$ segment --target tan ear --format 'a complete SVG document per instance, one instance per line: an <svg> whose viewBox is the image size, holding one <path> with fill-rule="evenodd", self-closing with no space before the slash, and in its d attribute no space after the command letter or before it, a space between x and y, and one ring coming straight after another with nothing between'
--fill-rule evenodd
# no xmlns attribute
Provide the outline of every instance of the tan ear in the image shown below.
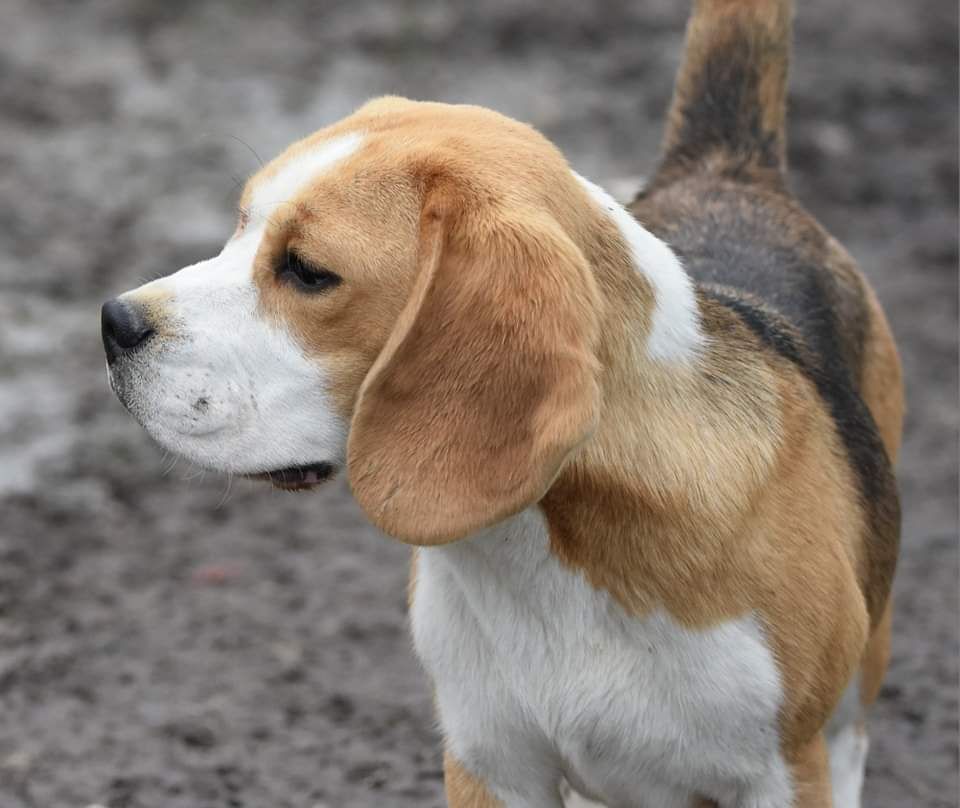
<svg viewBox="0 0 960 808"><path fill-rule="evenodd" d="M353 494L369 518L384 532L411 544L430 545L455 540L499 521L538 501L547 491L568 455L591 433L596 421L599 397L594 349L598 317L597 288L581 253L549 215L514 211L511 215L460 213L436 200L425 206L420 225L419 265L411 296L389 339L361 388L348 441L348 471Z"/></svg>

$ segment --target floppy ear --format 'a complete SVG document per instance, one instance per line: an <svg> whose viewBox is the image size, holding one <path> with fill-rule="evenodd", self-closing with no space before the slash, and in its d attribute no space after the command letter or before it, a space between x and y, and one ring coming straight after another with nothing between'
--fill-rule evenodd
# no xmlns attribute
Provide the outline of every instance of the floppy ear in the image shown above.
<svg viewBox="0 0 960 808"><path fill-rule="evenodd" d="M568 455L593 431L598 409L597 363L593 351L597 327L598 295L583 255L551 217L539 212L484 213L464 212L441 199L427 203L421 216L417 274L409 299L381 353L361 387L348 442L348 472L353 494L369 518L384 532L411 544L432 545L455 540L499 521L538 501L547 491Z"/></svg>

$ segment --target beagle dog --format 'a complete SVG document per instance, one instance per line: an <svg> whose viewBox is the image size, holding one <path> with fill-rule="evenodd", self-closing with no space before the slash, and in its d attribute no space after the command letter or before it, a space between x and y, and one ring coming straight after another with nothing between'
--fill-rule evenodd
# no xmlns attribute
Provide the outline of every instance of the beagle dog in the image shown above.
<svg viewBox="0 0 960 808"><path fill-rule="evenodd" d="M434 687L445 746L445 789L452 808L557 808L567 787L613 808L852 808L859 804L866 752L865 712L878 693L888 656L891 584L898 547L899 506L892 466L900 442L903 401L898 356L884 313L853 260L788 192L785 163L785 90L792 10L789 0L697 0L658 169L628 209L572 170L558 150L532 128L483 108L382 98L288 148L247 182L236 230L219 255L127 293L103 306L102 327L111 385L127 409L162 446L206 467L267 480L284 489L310 489L343 468L362 511L386 534L416 547L409 600L414 645Z"/></svg>

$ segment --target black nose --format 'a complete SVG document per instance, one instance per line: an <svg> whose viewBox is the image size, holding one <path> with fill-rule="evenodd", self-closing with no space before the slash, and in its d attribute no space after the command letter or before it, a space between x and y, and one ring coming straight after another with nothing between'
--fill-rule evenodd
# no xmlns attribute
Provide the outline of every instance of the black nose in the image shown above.
<svg viewBox="0 0 960 808"><path fill-rule="evenodd" d="M113 362L119 356L129 352L148 341L155 332L147 322L144 311L137 305L116 299L112 299L104 304L101 311L101 332L105 351L109 362Z"/></svg>

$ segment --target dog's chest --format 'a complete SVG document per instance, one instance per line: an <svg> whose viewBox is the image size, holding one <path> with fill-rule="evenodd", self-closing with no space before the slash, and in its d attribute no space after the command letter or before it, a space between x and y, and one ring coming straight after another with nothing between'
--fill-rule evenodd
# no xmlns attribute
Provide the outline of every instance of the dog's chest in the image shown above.
<svg viewBox="0 0 960 808"><path fill-rule="evenodd" d="M546 528L538 511L529 510L502 526L452 546L419 550L412 619L415 648L434 681L441 720L449 749L510 805L555 805L553 792L560 777L611 805L633 805L639 789L663 794L662 803L681 806L696 793L718 797L778 767L776 716L782 699L778 673L757 621L749 616L701 631L687 630L661 611L641 618L628 617L610 597L592 588L580 574L562 566L550 552ZM535 795L511 794L516 789L534 789ZM534 783L530 773L537 772L544 782Z"/></svg>

